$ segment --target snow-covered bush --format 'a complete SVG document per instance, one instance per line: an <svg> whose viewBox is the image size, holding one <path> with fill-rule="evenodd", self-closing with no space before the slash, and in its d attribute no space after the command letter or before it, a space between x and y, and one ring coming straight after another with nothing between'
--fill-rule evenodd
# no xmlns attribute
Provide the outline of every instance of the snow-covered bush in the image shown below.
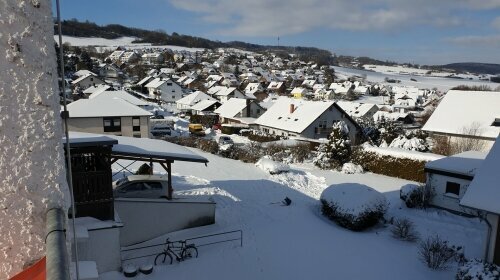
<svg viewBox="0 0 500 280"><path fill-rule="evenodd" d="M406 184L401 187L400 192L400 197L405 203L408 208L423 207L430 198L430 192L426 190L425 186L413 184Z"/></svg>
<svg viewBox="0 0 500 280"><path fill-rule="evenodd" d="M359 165L350 162L343 164L341 172L347 174L351 174L362 173L364 172L363 168Z"/></svg>
<svg viewBox="0 0 500 280"><path fill-rule="evenodd" d="M367 141L369 141L377 146L380 142L380 135L381 135L380 131L374 121L373 118L368 118L364 117L362 118L357 118L356 121L361 127L362 131L362 135L363 137L362 142Z"/></svg>
<svg viewBox="0 0 500 280"><path fill-rule="evenodd" d="M415 229L413 223L409 220L405 218L401 218L403 219L395 219L392 226L391 231L393 237L401 240L408 241L414 241L418 239L418 234Z"/></svg>
<svg viewBox="0 0 500 280"><path fill-rule="evenodd" d="M414 151L425 152L429 150L429 147L426 141L420 138L415 137L411 138L410 139L403 135L400 135L394 139L389 146L389 147L393 148L397 148Z"/></svg>
<svg viewBox="0 0 500 280"><path fill-rule="evenodd" d="M441 239L438 235L432 236L423 241L419 245L419 255L421 259L429 268L437 270L442 269L446 269L449 262L459 259L463 259L463 252L462 247L457 247L453 245L449 245L448 241Z"/></svg>
<svg viewBox="0 0 500 280"><path fill-rule="evenodd" d="M460 280L500 280L500 267L494 264L488 263L483 262L479 260L471 260L466 262L461 266L459 268L456 275L455 279Z"/></svg>
<svg viewBox="0 0 500 280"><path fill-rule="evenodd" d="M269 157L265 156L263 157L257 161L256 166L265 171L270 173L271 174L277 174L290 171L289 170L289 166L283 163L274 161Z"/></svg>
<svg viewBox="0 0 500 280"><path fill-rule="evenodd" d="M353 183L345 183L343 184L333 185L327 188L322 192L320 200L322 205L322 212L325 216L334 221L341 226L356 231L360 231L375 225L384 215L387 210L388 205L384 195L365 185Z"/></svg>

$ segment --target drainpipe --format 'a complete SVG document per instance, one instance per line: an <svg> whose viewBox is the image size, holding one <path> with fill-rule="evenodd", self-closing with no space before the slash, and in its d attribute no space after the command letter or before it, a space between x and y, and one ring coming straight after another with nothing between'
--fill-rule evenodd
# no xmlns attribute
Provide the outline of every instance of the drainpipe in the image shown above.
<svg viewBox="0 0 500 280"><path fill-rule="evenodd" d="M486 246L483 259L483 262L487 262L489 249L490 245L491 236L492 232L492 226L490 222L488 221L487 217L487 213L484 213L484 211L482 216L480 212L479 215L478 215L480 219L485 221L488 227L487 234ZM483 216L484 214L484 218Z"/></svg>
<svg viewBox="0 0 500 280"><path fill-rule="evenodd" d="M60 280L70 280L69 265L69 260L67 252L65 235L66 231L65 224L65 215L63 210L59 208L49 209L46 215L46 230L47 232L45 240L46 246L46 273L47 279Z"/></svg>

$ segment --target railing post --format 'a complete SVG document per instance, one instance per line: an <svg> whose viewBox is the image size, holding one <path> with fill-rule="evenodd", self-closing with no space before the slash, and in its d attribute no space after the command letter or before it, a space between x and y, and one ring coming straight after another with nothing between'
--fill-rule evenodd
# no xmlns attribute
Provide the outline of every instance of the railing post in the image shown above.
<svg viewBox="0 0 500 280"><path fill-rule="evenodd" d="M65 214L63 210L59 208L49 209L46 215L46 231L47 231L45 240L46 246L46 279L57 280L70 280L69 265L69 259L66 244L65 234L66 230Z"/></svg>

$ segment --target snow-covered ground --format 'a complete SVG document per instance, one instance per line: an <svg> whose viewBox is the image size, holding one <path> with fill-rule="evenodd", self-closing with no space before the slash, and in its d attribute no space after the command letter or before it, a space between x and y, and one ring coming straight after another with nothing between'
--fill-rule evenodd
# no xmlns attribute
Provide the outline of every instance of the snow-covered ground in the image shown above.
<svg viewBox="0 0 500 280"><path fill-rule="evenodd" d="M96 51L101 52L113 50L117 47L124 47L128 49L148 49L152 48L159 49L170 49L174 51L190 51L188 52L204 51L204 48L192 48L179 46L167 45L153 45L149 43L143 43L137 44L132 42L138 38L134 37L122 37L114 39L108 39L96 37L77 37L67 36L63 35L63 43L68 43L72 46L92 46L96 47ZM58 35L54 35L55 42L58 42Z"/></svg>
<svg viewBox="0 0 500 280"><path fill-rule="evenodd" d="M341 76L351 76L353 75L365 77L368 82L385 83L385 78L400 80L402 83L389 84L392 85L414 86L423 89L429 89L436 88L441 91L445 92L451 88L460 85L473 85L477 86L482 85L487 85L493 88L500 86L500 84L487 81L478 80L477 75L473 80L465 79L458 79L442 77L428 76L414 76L401 74L395 71L390 72L385 68L381 70L378 68L373 69L369 69L374 71L361 70L335 66L334 68L336 72L341 74ZM375 69L380 70L380 72L375 71ZM412 78L417 81L411 81ZM437 75L435 72L433 75Z"/></svg>
<svg viewBox="0 0 500 280"><path fill-rule="evenodd" d="M412 221L423 238L436 234L454 244L465 246L466 257L481 257L483 234L486 227L476 219L463 218L437 209L421 210L406 208L399 198L399 188L410 181L373 174L344 174L337 172L320 170L310 164L291 165L291 172L275 175L271 175L252 164L223 158L193 149L210 161L207 167L195 163L177 162L173 163L174 180L173 184L177 195L195 195L210 196L217 203L216 224L174 233L167 235L174 240L238 229L243 230L243 248L238 242L199 247L199 258L169 265L157 265L151 275L139 275L137 279L281 279L454 279L455 267L444 271L432 271L419 261L417 244L394 239L391 235L390 228L382 225L365 232L352 232L338 226L321 215L318 200L324 189L332 184L347 183L364 184L384 194L390 205L386 217L406 217ZM120 272L110 272L99 276L101 280L126 279ZM289 207L278 203L288 196L293 201ZM137 265L152 262L152 258L133 261ZM151 241L151 244L161 242L165 236Z"/></svg>

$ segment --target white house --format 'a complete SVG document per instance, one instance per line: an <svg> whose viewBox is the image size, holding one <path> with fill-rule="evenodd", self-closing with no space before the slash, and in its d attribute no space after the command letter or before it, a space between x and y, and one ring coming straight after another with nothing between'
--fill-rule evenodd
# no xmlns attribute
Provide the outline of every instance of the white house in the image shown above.
<svg viewBox="0 0 500 280"><path fill-rule="evenodd" d="M109 60L108 59L112 61L113 62L115 62L121 58L125 52L126 51L120 50L115 50L117 51L113 51L105 60Z"/></svg>
<svg viewBox="0 0 500 280"><path fill-rule="evenodd" d="M245 95L239 91L236 87L229 87L219 86L221 87L217 87L217 91L214 94L215 97L223 103L228 101L229 99L234 98L240 98L245 99L247 95Z"/></svg>
<svg viewBox="0 0 500 280"><path fill-rule="evenodd" d="M477 171L467 191L460 201L460 205L476 211L487 223L488 228L485 240L484 253L483 260L500 265L500 184L500 173L498 168L500 165L500 137L498 137L483 163Z"/></svg>
<svg viewBox="0 0 500 280"><path fill-rule="evenodd" d="M96 99L105 98L119 98L128 102L133 105L137 106L141 108L145 108L146 106L150 105L149 103L138 98L130 94L126 91L122 90L118 90L116 91L104 91L96 92L92 93L89 97L89 99L91 99L98 98Z"/></svg>
<svg viewBox="0 0 500 280"><path fill-rule="evenodd" d="M82 89L86 89L92 86L96 87L95 86L100 84L104 84L104 82L99 78L92 74L87 74L83 76L82 76L75 80L71 82L72 86L74 87L78 87Z"/></svg>
<svg viewBox="0 0 500 280"><path fill-rule="evenodd" d="M327 138L331 132L333 124L339 121L344 121L349 129L349 135L352 142L357 143L358 137L361 132L359 125L333 101L311 101L297 100L282 97L276 100L272 106L259 118L254 123L259 125L259 129L270 134L291 137L300 137L312 139Z"/></svg>
<svg viewBox="0 0 500 280"><path fill-rule="evenodd" d="M154 52L150 53L146 53L141 56L141 59L144 64L157 64L162 62L164 58L163 54L158 52Z"/></svg>
<svg viewBox="0 0 500 280"><path fill-rule="evenodd" d="M222 123L254 123L255 119L259 117L264 113L265 109L256 102L248 99L235 98L231 98L213 112L219 115Z"/></svg>
<svg viewBox="0 0 500 280"><path fill-rule="evenodd" d="M120 61L123 63L129 63L137 61L139 59L139 55L134 51L127 51L120 57Z"/></svg>
<svg viewBox="0 0 500 280"><path fill-rule="evenodd" d="M120 98L103 98L83 99L70 103L67 107L69 112L68 127L70 131L86 132L91 133L120 135L132 137L140 137L145 138L149 137L149 118L152 114Z"/></svg>
<svg viewBox="0 0 500 280"><path fill-rule="evenodd" d="M223 104L216 100L203 100L190 107L192 108L191 109L191 113L194 115L199 115L210 114L212 113Z"/></svg>
<svg viewBox="0 0 500 280"><path fill-rule="evenodd" d="M472 215L474 214L470 210L459 205L459 202L466 192L478 169L482 165L487 153L474 151L469 151L428 162L425 166L426 178L426 188L432 195L429 204L436 207L446 209L458 213Z"/></svg>
<svg viewBox="0 0 500 280"><path fill-rule="evenodd" d="M273 93L277 94L284 93L285 91L285 83L283 82L278 82L274 81L270 83L269 84L267 88L267 89L269 93Z"/></svg>
<svg viewBox="0 0 500 280"><path fill-rule="evenodd" d="M449 90L422 129L433 135L441 137L445 137L451 142L463 141L465 139L474 139L482 142L483 146L483 151L489 150L500 132L500 92L484 91L465 91Z"/></svg>
<svg viewBox="0 0 500 280"><path fill-rule="evenodd" d="M216 100L205 93L201 91L195 91L195 92L188 95L176 101L176 106L178 110L182 111L186 111L191 110L191 107L196 104L204 100L209 100L214 101Z"/></svg>
<svg viewBox="0 0 500 280"><path fill-rule="evenodd" d="M106 84L98 84L100 85L92 86L84 90L83 93L85 96L89 96L95 93L100 93L106 91L112 87Z"/></svg>
<svg viewBox="0 0 500 280"><path fill-rule="evenodd" d="M374 115L379 109L377 105L373 104L355 102L345 101L338 101L337 104L348 114L352 117L355 118L367 118L371 119Z"/></svg>
<svg viewBox="0 0 500 280"><path fill-rule="evenodd" d="M155 99L162 100L166 102L174 102L182 98L183 90L182 92L182 87L170 79L159 78L155 78L147 84L145 86L147 89L150 97Z"/></svg>

